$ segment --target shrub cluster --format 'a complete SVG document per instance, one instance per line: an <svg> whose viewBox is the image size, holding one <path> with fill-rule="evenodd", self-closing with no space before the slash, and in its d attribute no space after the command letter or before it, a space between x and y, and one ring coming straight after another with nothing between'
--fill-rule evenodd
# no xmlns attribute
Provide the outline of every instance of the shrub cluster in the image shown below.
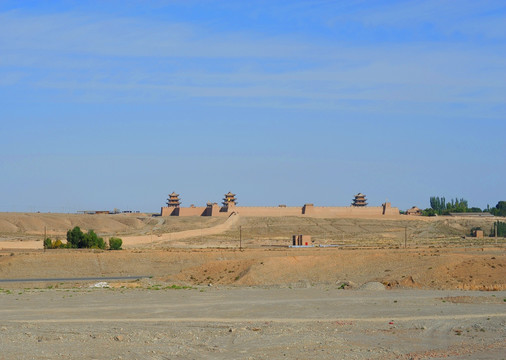
<svg viewBox="0 0 506 360"><path fill-rule="evenodd" d="M83 233L80 228L77 226L71 230L67 231L67 244L70 244L69 248L91 248L104 249L106 248L106 244L103 238L97 236L97 235L93 230L89 230L87 233Z"/></svg>
<svg viewBox="0 0 506 360"><path fill-rule="evenodd" d="M114 237L111 237L109 240L109 249L112 250L121 250L122 243L122 239Z"/></svg>
<svg viewBox="0 0 506 360"><path fill-rule="evenodd" d="M98 236L92 229L85 233L77 226L72 229L67 231L66 243L63 243L59 240L51 240L49 237L44 240L44 249L69 248L81 248L102 249L106 249L107 245L103 238ZM109 249L114 250L120 250L122 245L122 240L119 238L113 237L109 239Z"/></svg>

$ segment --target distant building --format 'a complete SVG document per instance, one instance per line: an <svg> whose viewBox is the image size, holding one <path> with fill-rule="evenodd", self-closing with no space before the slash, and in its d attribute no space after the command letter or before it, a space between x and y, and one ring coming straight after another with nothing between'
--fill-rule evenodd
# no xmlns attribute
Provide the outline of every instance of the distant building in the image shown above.
<svg viewBox="0 0 506 360"><path fill-rule="evenodd" d="M473 236L476 238L483 238L484 236L484 231L480 229L477 229L473 230Z"/></svg>
<svg viewBox="0 0 506 360"><path fill-rule="evenodd" d="M292 246L310 246L311 244L311 236L309 235L293 235L292 238Z"/></svg>
<svg viewBox="0 0 506 360"><path fill-rule="evenodd" d="M78 215L79 213L82 214L94 215L97 214L111 214L111 212L107 210L86 210L82 211L77 211Z"/></svg>
<svg viewBox="0 0 506 360"><path fill-rule="evenodd" d="M406 215L419 216L423 215L422 214L422 210L415 206L414 206L406 211Z"/></svg>

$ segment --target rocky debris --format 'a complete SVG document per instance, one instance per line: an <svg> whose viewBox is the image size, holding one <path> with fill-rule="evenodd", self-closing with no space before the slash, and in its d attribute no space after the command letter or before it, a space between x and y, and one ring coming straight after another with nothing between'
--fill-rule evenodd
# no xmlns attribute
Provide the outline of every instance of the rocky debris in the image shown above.
<svg viewBox="0 0 506 360"><path fill-rule="evenodd" d="M385 285L379 282L369 282L362 285L358 288L358 290L377 291L379 291L386 290L386 289Z"/></svg>
<svg viewBox="0 0 506 360"><path fill-rule="evenodd" d="M110 287L108 283L106 282L98 282L92 285L90 285L90 288L108 288Z"/></svg>

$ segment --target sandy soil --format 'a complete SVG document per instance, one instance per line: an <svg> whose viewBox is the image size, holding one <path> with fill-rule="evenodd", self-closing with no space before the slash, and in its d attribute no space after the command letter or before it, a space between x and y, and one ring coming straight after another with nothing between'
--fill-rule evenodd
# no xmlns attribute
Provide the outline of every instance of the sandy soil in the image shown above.
<svg viewBox="0 0 506 360"><path fill-rule="evenodd" d="M504 239L462 239L472 226L489 227L489 219L384 219L243 218L236 216L226 219L174 218L167 219L144 216L33 214L0 214L0 359L215 359L313 359L502 359L506 350L506 256ZM41 227L63 236L68 228L76 225L86 230L94 227L102 235L121 233L130 249L119 251L85 250L41 250ZM310 234L321 244L341 242L340 247L286 248L287 240L292 233ZM54 280L60 278L129 276L147 275L139 281L109 281L106 288L94 288L96 281ZM45 278L37 282L4 282L9 279L28 279ZM404 250L402 241L407 232L408 247ZM241 251L237 236L240 231L243 239Z"/></svg>
<svg viewBox="0 0 506 360"><path fill-rule="evenodd" d="M164 281L192 285L220 284L242 286L261 286L265 285L288 286L307 286L313 284L348 284L352 288L371 281L381 282L392 288L457 289L484 290L506 290L506 254L503 248L471 248L385 249L314 248L310 249L247 249L242 251L231 249L158 250L102 251L85 250L11 251L0 252L0 279L17 278L44 278L96 276L119 276L148 275Z"/></svg>
<svg viewBox="0 0 506 360"><path fill-rule="evenodd" d="M506 331L506 291L497 293L433 291L340 290L335 286L298 289L199 287L187 290L161 289L99 289L81 288L36 290L32 289L0 294L0 359L278 359L282 358L295 359L438 359L500 359L504 355ZM468 298L467 302L447 301L452 298L457 298L464 293Z"/></svg>

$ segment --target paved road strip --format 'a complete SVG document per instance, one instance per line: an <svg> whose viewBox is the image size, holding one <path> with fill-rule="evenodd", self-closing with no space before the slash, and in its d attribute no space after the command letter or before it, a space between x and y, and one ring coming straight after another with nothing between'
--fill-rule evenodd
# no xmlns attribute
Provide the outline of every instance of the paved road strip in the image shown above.
<svg viewBox="0 0 506 360"><path fill-rule="evenodd" d="M340 323L347 322L377 322L435 320L458 320L500 317L506 317L506 313L489 313L486 314L427 315L425 316L391 317L361 318L233 318L183 317L179 318L171 317L149 318L77 318L71 319L67 318L63 319L34 319L12 320L3 320L2 323L10 322L19 323L98 323L119 322L142 323L171 322L204 322L227 323L241 323L245 322L256 323L260 322L269 323L296 323L319 322L329 323L334 322Z"/></svg>
<svg viewBox="0 0 506 360"><path fill-rule="evenodd" d="M75 281L94 281L117 280L135 280L145 278L149 278L152 276L146 275L141 275L137 276L121 276L113 277L115 276L109 277L87 277L65 278L34 278L12 279L0 279L0 283L4 283L27 282L52 282Z"/></svg>

